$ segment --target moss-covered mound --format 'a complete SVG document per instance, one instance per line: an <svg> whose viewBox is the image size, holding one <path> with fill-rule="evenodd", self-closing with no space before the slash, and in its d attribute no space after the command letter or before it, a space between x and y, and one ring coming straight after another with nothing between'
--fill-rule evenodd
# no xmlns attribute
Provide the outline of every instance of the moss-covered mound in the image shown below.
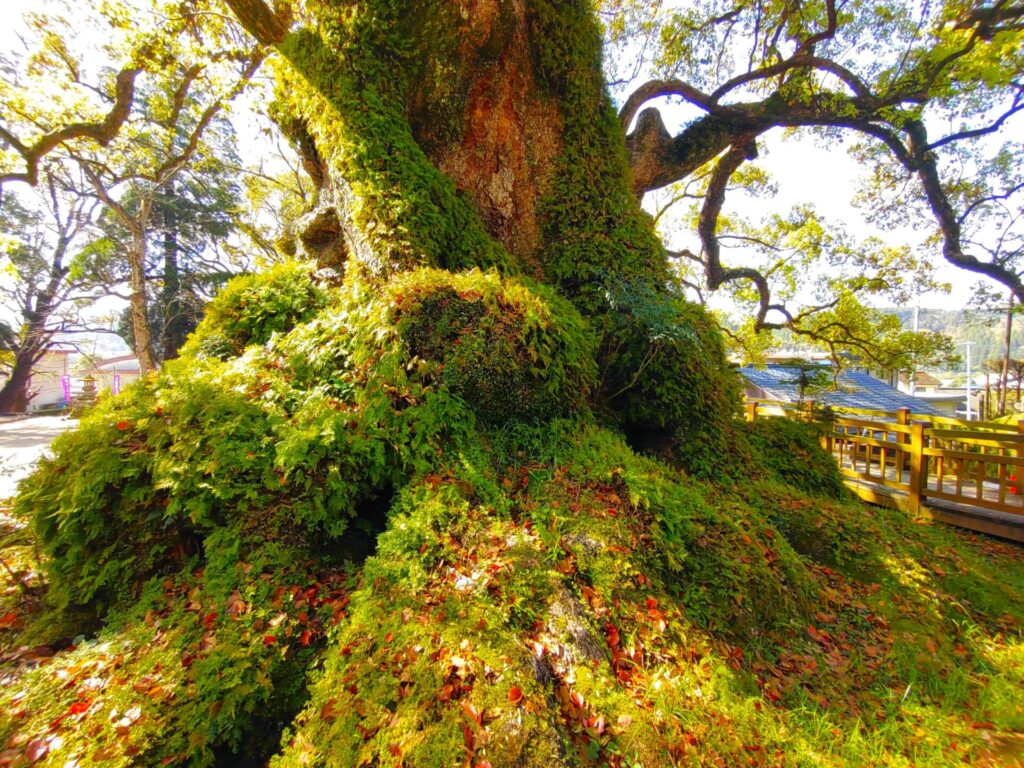
<svg viewBox="0 0 1024 768"><path fill-rule="evenodd" d="M183 569L192 559L211 557L209 540L224 529L234 529L243 554L250 538L289 541L319 550L342 535L352 518L413 471L432 467L446 440L470 434L476 421L499 423L513 416L526 421L575 412L584 406L595 379L592 343L585 323L568 303L546 290L476 272L459 275L427 269L399 276L373 296L354 286L329 292L312 282L307 268L291 267L243 279L219 296L182 358L167 365L160 375L105 403L55 445L55 459L46 461L18 499L18 511L34 519L39 541L52 562L51 601L61 607L87 606L98 615L132 597L150 577ZM270 333L298 311L294 296L311 291L327 308L286 335ZM228 361L205 356L210 339L225 339L249 351Z"/></svg>
<svg viewBox="0 0 1024 768"><path fill-rule="evenodd" d="M289 331L234 336L243 352L223 359L199 350L199 340L222 332L211 319L183 359L96 408L23 486L14 511L35 530L49 589L41 616L5 621L0 735L8 765L360 766L995 765L1024 724L1024 557L847 501L806 494L827 490L786 464L769 477L707 482L670 464L639 454L588 407L601 389L592 332L575 308L541 287L489 274L418 270L371 289L359 280L317 291L323 307ZM635 424L681 428L681 412L660 414L654 402L673 402L674 389L628 395ZM236 287L210 313L236 328L255 327ZM811 448L805 434L754 436L754 450ZM650 365L701 345L683 333L652 353ZM710 397L711 381L681 357L677 373ZM743 426L722 420L720 438Z"/></svg>
<svg viewBox="0 0 1024 768"><path fill-rule="evenodd" d="M240 354L247 346L265 344L274 333L284 333L312 317L326 304L327 292L315 273L313 265L303 262L285 262L259 274L252 274L232 279L207 307L202 321L180 353L184 356L224 359Z"/></svg>
<svg viewBox="0 0 1024 768"><path fill-rule="evenodd" d="M572 305L544 286L500 280L496 275L457 275L437 270L421 270L396 279L389 286L386 298L391 304L390 322L396 327L411 365L417 365L425 381L439 384L468 403L480 421L499 424L512 419L526 422L574 413L585 407L596 384L595 344L588 326Z"/></svg>
<svg viewBox="0 0 1024 768"><path fill-rule="evenodd" d="M754 462L758 470L779 481L794 486L809 494L823 496L834 499L841 499L847 494L835 459L821 446L822 428L818 425L781 418L777 419L760 419L744 424L744 430L750 445Z"/></svg>

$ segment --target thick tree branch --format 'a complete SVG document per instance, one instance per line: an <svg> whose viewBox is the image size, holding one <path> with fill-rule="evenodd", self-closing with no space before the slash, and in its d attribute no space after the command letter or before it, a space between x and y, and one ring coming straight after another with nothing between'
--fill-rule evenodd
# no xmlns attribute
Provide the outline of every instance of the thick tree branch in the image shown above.
<svg viewBox="0 0 1024 768"><path fill-rule="evenodd" d="M798 55L772 65L748 72L731 79L711 93L709 97L709 105L713 109L727 93L745 84L783 74L794 69L814 69L824 71L834 75L851 89L855 95L867 100L873 98L866 84L851 71L839 64L828 59L806 55Z"/></svg>
<svg viewBox="0 0 1024 768"><path fill-rule="evenodd" d="M1024 5L1008 5L1004 2L997 2L994 6L977 8L969 12L956 25L956 29L975 29L977 35L983 39L989 40L997 34L1006 31L1015 31L1021 29L1021 22L1024 18Z"/></svg>
<svg viewBox="0 0 1024 768"><path fill-rule="evenodd" d="M766 277L758 270L751 268L726 268L721 263L717 227L729 181L732 176L746 160L755 158L757 151L754 136L748 136L735 143L716 165L705 198L698 222L698 232L703 246L708 289L714 291L727 282L742 280L751 280L759 295L759 305L754 329L759 330L764 327L768 312L775 309L785 312L780 306L771 304L771 293Z"/></svg>
<svg viewBox="0 0 1024 768"><path fill-rule="evenodd" d="M628 129L641 106L648 101L660 97L679 96L709 112L712 106L710 97L698 89L680 80L651 80L636 89L627 99L619 113L619 117L624 130Z"/></svg>
<svg viewBox="0 0 1024 768"><path fill-rule="evenodd" d="M955 266L990 278L1008 288L1020 302L1024 302L1024 284L1016 271L999 264L983 261L963 251L961 221L954 210L943 187L937 165L936 156L930 151L925 125L920 121L908 121L904 129L910 137L910 150L916 165L915 170L920 180L927 200L943 234L943 254L945 259Z"/></svg>
<svg viewBox="0 0 1024 768"><path fill-rule="evenodd" d="M262 44L268 46L275 45L283 41L289 30L292 19L292 6L288 0L277 0L273 9L263 0L225 0L227 4L245 29Z"/></svg>
<svg viewBox="0 0 1024 768"><path fill-rule="evenodd" d="M46 134L40 138L30 147L19 141L8 130L0 129L0 137L19 153L26 162L26 171L19 173L0 174L0 187L11 181L22 181L34 186L38 183L39 163L51 151L62 143L78 138L91 139L102 146L108 146L129 116L134 98L135 80L141 68L123 69L116 77L114 105L102 121L90 123L74 123Z"/></svg>

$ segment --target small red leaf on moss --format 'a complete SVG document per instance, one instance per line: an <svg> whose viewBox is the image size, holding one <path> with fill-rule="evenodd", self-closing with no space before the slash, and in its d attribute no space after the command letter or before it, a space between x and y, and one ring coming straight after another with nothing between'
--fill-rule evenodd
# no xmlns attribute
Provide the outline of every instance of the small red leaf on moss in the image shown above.
<svg viewBox="0 0 1024 768"><path fill-rule="evenodd" d="M89 700L80 700L73 703L67 712L72 715L84 713L90 708L92 702Z"/></svg>
<svg viewBox="0 0 1024 768"><path fill-rule="evenodd" d="M508 697L511 704L518 704L523 698L523 693L519 687L512 687L509 691Z"/></svg>
<svg viewBox="0 0 1024 768"><path fill-rule="evenodd" d="M120 431L124 431L130 429L132 425L130 420L119 420L116 424L116 429Z"/></svg>
<svg viewBox="0 0 1024 768"><path fill-rule="evenodd" d="M312 634L310 630L304 630L300 637L300 642L302 646L306 647L310 645Z"/></svg>
<svg viewBox="0 0 1024 768"><path fill-rule="evenodd" d="M467 701L463 701L461 704L463 710L471 719L479 725L482 723L482 713L471 703Z"/></svg>
<svg viewBox="0 0 1024 768"><path fill-rule="evenodd" d="M266 635L263 639L263 646L271 646L276 644L278 639L273 635Z"/></svg>

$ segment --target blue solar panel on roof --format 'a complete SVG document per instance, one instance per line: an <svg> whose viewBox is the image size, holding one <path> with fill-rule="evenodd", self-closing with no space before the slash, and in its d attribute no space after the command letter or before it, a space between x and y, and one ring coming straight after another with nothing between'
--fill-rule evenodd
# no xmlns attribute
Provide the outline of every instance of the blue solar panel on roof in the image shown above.
<svg viewBox="0 0 1024 768"><path fill-rule="evenodd" d="M926 401L903 393L866 373L854 371L843 371L837 378L839 389L835 390L816 391L813 395L815 402L838 408L851 408L893 411L906 408L915 413L942 415L940 411ZM770 365L763 368L745 367L738 370L751 384L764 392L767 398L787 402L798 402L800 368L786 366Z"/></svg>

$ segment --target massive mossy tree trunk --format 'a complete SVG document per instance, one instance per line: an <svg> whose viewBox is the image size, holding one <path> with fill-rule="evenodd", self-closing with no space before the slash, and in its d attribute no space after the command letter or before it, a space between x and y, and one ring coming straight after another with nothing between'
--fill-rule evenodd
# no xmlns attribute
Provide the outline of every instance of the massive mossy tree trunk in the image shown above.
<svg viewBox="0 0 1024 768"><path fill-rule="evenodd" d="M288 17L252 0L230 0L250 31L281 50L277 118L293 136L320 191L301 241L327 271L303 260L229 282L175 360L89 414L22 487L14 510L31 521L45 559L49 611L37 632L99 635L0 690L0 706L16 715L0 725L0 739L30 763L45 745L52 765L90 760L117 766L382 766L546 768L575 765L749 764L753 753L780 765L796 722L770 705L783 699L806 712L807 696L855 700L825 675L782 688L799 647L802 671L838 669L831 636L808 627L841 612L853 646L876 643L871 590L843 580L883 568L861 543L882 538L901 548L915 533L834 504L845 493L833 462L802 425L737 427L737 388L708 318L673 292L665 257L634 197L621 130L603 87L598 29L584 1L308 2L309 26L293 31ZM841 751L831 712L801 732L807 763ZM875 656L857 659L857 684L890 701L896 676ZM946 633L968 647L973 630L952 600ZM850 741L863 742L859 704L851 703ZM971 675L986 680L992 665L979 651Z"/></svg>
<svg viewBox="0 0 1024 768"><path fill-rule="evenodd" d="M683 423L709 434L718 432L733 405L734 392L717 373L723 362L717 337L700 311L675 299L665 253L635 196L622 128L608 97L601 67L601 33L588 3L533 1L311 3L311 25L289 33L286 13L251 0L229 2L252 33L277 47L287 62L279 68L278 119L293 138L319 188L319 200L300 239L320 263L342 265L372 281L420 265L455 270L479 267L550 283L590 319L599 338L600 385L594 399L603 411L616 413L631 435L669 437ZM700 379L698 389L667 405L652 390L666 379ZM680 346L689 348L688 360L675 359Z"/></svg>
<svg viewBox="0 0 1024 768"><path fill-rule="evenodd" d="M314 250L346 253L377 276L417 264L454 269L491 266L557 283L572 294L586 293L587 284L617 276L664 285L665 263L632 195L623 137L605 91L600 65L600 38L591 10L583 3L481 2L316 3L313 27L288 34L263 34L264 40L275 42L289 63L281 69L279 113L320 186L321 210L302 239Z"/></svg>

